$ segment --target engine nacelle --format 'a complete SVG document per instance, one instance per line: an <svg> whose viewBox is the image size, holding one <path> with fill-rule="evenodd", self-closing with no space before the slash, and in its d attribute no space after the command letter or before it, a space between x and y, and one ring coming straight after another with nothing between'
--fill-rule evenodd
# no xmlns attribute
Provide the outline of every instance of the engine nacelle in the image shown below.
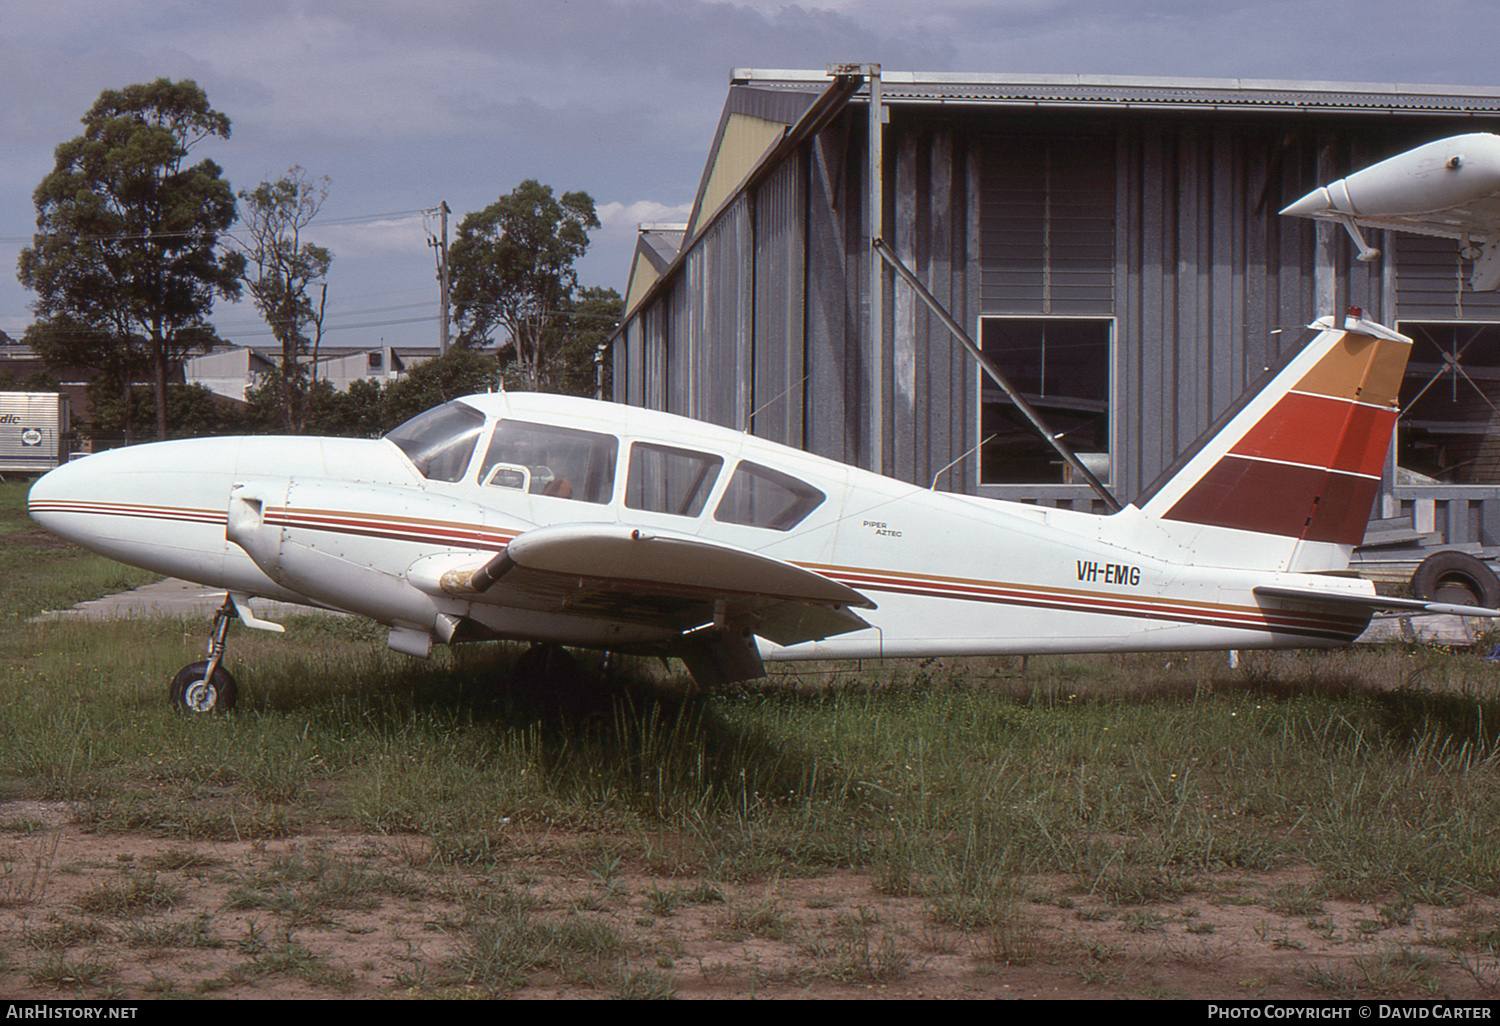
<svg viewBox="0 0 1500 1026"><path fill-rule="evenodd" d="M445 641L454 635L454 625L468 615L469 602L457 597L431 594L413 584L407 572L415 564L445 551L458 555L501 551L516 532L487 522L497 519L496 513L476 504L406 488L323 479L249 478L237 481L231 490L225 537L246 552L258 567L277 584L317 602L369 617L392 626L391 647L401 651L424 656L434 635Z"/></svg>

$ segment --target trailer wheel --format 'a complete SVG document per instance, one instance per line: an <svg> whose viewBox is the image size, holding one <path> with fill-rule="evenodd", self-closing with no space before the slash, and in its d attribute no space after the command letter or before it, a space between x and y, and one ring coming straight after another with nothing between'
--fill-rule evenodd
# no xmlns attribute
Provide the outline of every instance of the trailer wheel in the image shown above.
<svg viewBox="0 0 1500 1026"><path fill-rule="evenodd" d="M1500 580L1487 564L1473 556L1458 551L1442 551L1429 556L1418 565L1411 582L1414 594L1419 598L1431 601L1495 608L1500 607Z"/></svg>

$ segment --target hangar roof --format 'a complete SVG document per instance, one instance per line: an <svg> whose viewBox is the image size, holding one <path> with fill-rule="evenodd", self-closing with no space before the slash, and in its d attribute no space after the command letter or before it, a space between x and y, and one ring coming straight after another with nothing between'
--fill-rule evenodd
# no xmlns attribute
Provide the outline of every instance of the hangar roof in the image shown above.
<svg viewBox="0 0 1500 1026"><path fill-rule="evenodd" d="M1494 115L1500 112L1500 88L1472 86L1162 77L925 73L881 70L882 101L897 104L1047 106L1164 109L1198 108L1279 111ZM731 73L731 84L800 91L825 87L833 77L827 71L736 69Z"/></svg>

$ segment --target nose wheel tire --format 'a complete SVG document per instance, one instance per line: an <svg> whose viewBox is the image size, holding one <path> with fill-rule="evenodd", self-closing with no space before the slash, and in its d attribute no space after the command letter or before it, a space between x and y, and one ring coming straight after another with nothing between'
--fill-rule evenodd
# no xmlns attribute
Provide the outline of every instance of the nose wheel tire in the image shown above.
<svg viewBox="0 0 1500 1026"><path fill-rule="evenodd" d="M173 705L178 711L192 714L227 712L233 708L237 697L237 686L232 676L221 667L216 667L211 675L205 680L205 673L209 664L206 659L185 666L174 678L170 687L170 697Z"/></svg>

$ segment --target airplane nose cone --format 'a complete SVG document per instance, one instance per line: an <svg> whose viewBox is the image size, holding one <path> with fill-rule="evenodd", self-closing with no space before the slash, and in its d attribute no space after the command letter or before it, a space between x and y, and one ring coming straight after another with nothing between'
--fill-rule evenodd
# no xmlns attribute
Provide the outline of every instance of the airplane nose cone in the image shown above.
<svg viewBox="0 0 1500 1026"><path fill-rule="evenodd" d="M1319 187L1280 211L1281 215L1292 216L1313 217L1333 210L1333 203L1327 189L1323 187Z"/></svg>
<svg viewBox="0 0 1500 1026"><path fill-rule="evenodd" d="M235 461L233 444L226 446L221 440L207 439L137 445L94 454L58 467L38 480L28 495L28 512L41 526L57 536L111 558L168 575L206 582L215 578L223 561L225 508Z"/></svg>
<svg viewBox="0 0 1500 1026"><path fill-rule="evenodd" d="M91 488L91 475L83 468L88 460L102 458L92 456L61 465L38 479L28 493L27 510L32 519L51 533L70 541L80 541L75 531L80 503L89 499L91 493L97 490L97 478Z"/></svg>

